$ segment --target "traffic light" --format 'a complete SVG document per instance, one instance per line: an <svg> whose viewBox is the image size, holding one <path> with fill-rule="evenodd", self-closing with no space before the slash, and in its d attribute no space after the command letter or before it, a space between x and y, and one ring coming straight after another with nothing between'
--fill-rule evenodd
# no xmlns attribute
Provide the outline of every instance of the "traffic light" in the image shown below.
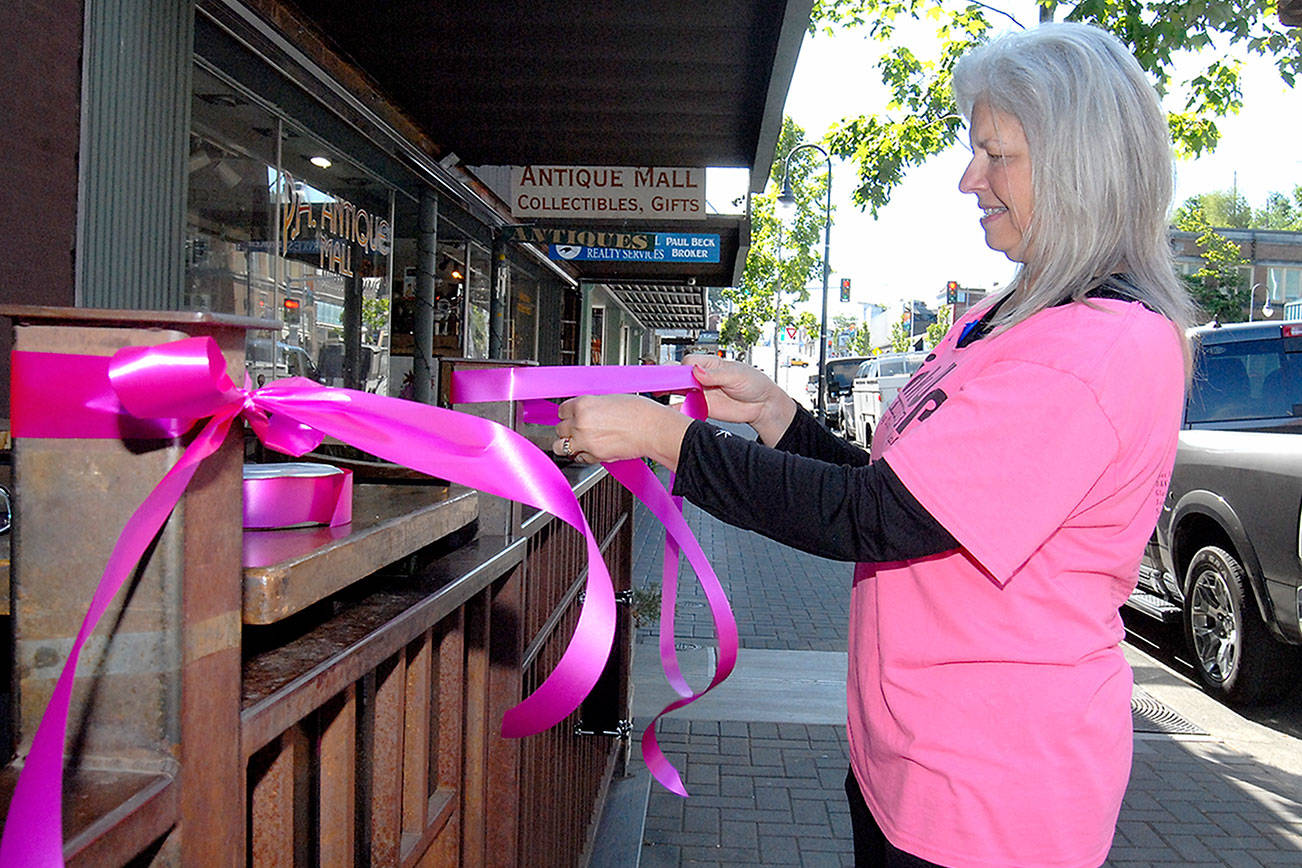
<svg viewBox="0 0 1302 868"><path fill-rule="evenodd" d="M947 282L946 287L946 304L955 304L958 300L958 293L960 286L957 281L952 280Z"/></svg>
<svg viewBox="0 0 1302 868"><path fill-rule="evenodd" d="M850 302L850 294L851 282L850 278L842 278L840 281L840 302Z"/></svg>
<svg viewBox="0 0 1302 868"><path fill-rule="evenodd" d="M291 324L298 323L300 318L300 307L301 305L300 300L286 297L283 302L283 319L286 324Z"/></svg>

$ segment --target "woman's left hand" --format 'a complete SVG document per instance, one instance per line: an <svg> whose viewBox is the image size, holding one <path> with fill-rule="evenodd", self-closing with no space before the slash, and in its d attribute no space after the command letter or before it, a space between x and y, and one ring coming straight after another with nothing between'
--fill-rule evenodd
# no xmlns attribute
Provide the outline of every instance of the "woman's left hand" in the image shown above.
<svg viewBox="0 0 1302 868"><path fill-rule="evenodd" d="M632 458L648 457L672 470L677 466L681 442L691 420L676 410L647 398L633 395L592 395L570 399L560 405L553 452L586 463L608 462Z"/></svg>

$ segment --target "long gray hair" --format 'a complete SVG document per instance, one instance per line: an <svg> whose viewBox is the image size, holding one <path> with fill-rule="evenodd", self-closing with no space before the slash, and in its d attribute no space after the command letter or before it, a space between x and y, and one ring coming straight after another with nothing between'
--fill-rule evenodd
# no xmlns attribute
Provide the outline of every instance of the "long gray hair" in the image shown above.
<svg viewBox="0 0 1302 868"><path fill-rule="evenodd" d="M1193 304L1173 268L1167 218L1173 192L1172 155L1167 121L1155 91L1137 61L1116 37L1096 27L1075 23L1045 23L1036 28L1004 35L967 53L955 67L953 81L957 104L969 122L978 103L1019 120L1029 145L1032 174L1033 213L1027 232L1026 255L992 324L999 330L1066 299L1080 300L1118 271L1128 274L1136 298L1183 328L1193 323Z"/></svg>

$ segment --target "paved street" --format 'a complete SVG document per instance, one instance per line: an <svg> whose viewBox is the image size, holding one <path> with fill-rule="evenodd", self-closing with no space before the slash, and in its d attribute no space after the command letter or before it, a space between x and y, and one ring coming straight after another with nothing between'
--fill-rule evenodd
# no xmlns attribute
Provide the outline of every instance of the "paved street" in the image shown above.
<svg viewBox="0 0 1302 868"><path fill-rule="evenodd" d="M650 781L635 743L628 777L616 783L594 866L756 865L852 865L849 824L842 786L847 766L843 726L847 596L851 575L850 566L805 555L724 525L689 505L686 516L727 589L739 626L742 650L734 676L709 696L659 723L659 741L684 778L692 797L683 800ZM1267 866L1302 864L1302 758L1295 738L1270 726L1247 721L1212 700L1144 652L1126 646L1136 673L1134 770L1107 865L1122 868L1150 865ZM698 585L688 571L682 580L676 632L683 670L694 685L706 684L713 669L713 628ZM635 742L653 714L674 696L660 675L654 626L638 631L634 669ZM635 531L634 574L637 583L658 582L661 538L641 511Z"/></svg>

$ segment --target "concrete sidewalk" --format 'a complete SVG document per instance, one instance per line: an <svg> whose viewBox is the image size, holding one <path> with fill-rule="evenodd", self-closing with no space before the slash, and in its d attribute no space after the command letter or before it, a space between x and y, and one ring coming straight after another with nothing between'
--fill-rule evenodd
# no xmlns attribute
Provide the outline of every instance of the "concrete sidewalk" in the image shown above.
<svg viewBox="0 0 1302 868"><path fill-rule="evenodd" d="M733 677L707 697L661 720L657 731L661 746L683 776L691 797L683 800L651 782L635 743L628 777L615 784L603 819L593 866L852 866L851 839L843 786L848 762L844 730L846 609L851 566L803 554L727 526L689 505L686 517L725 586L738 622L742 649ZM1125 646L1136 673L1134 767L1107 865L1256 866L1302 865L1302 762L1295 739L1244 721L1140 651ZM715 666L713 630L699 585L686 567L681 582L675 634L683 671L693 685L707 684ZM660 672L655 628L643 628L637 636L634 666L635 742L654 714L675 696ZM661 532L640 509L635 524L634 581L640 585L658 585Z"/></svg>

